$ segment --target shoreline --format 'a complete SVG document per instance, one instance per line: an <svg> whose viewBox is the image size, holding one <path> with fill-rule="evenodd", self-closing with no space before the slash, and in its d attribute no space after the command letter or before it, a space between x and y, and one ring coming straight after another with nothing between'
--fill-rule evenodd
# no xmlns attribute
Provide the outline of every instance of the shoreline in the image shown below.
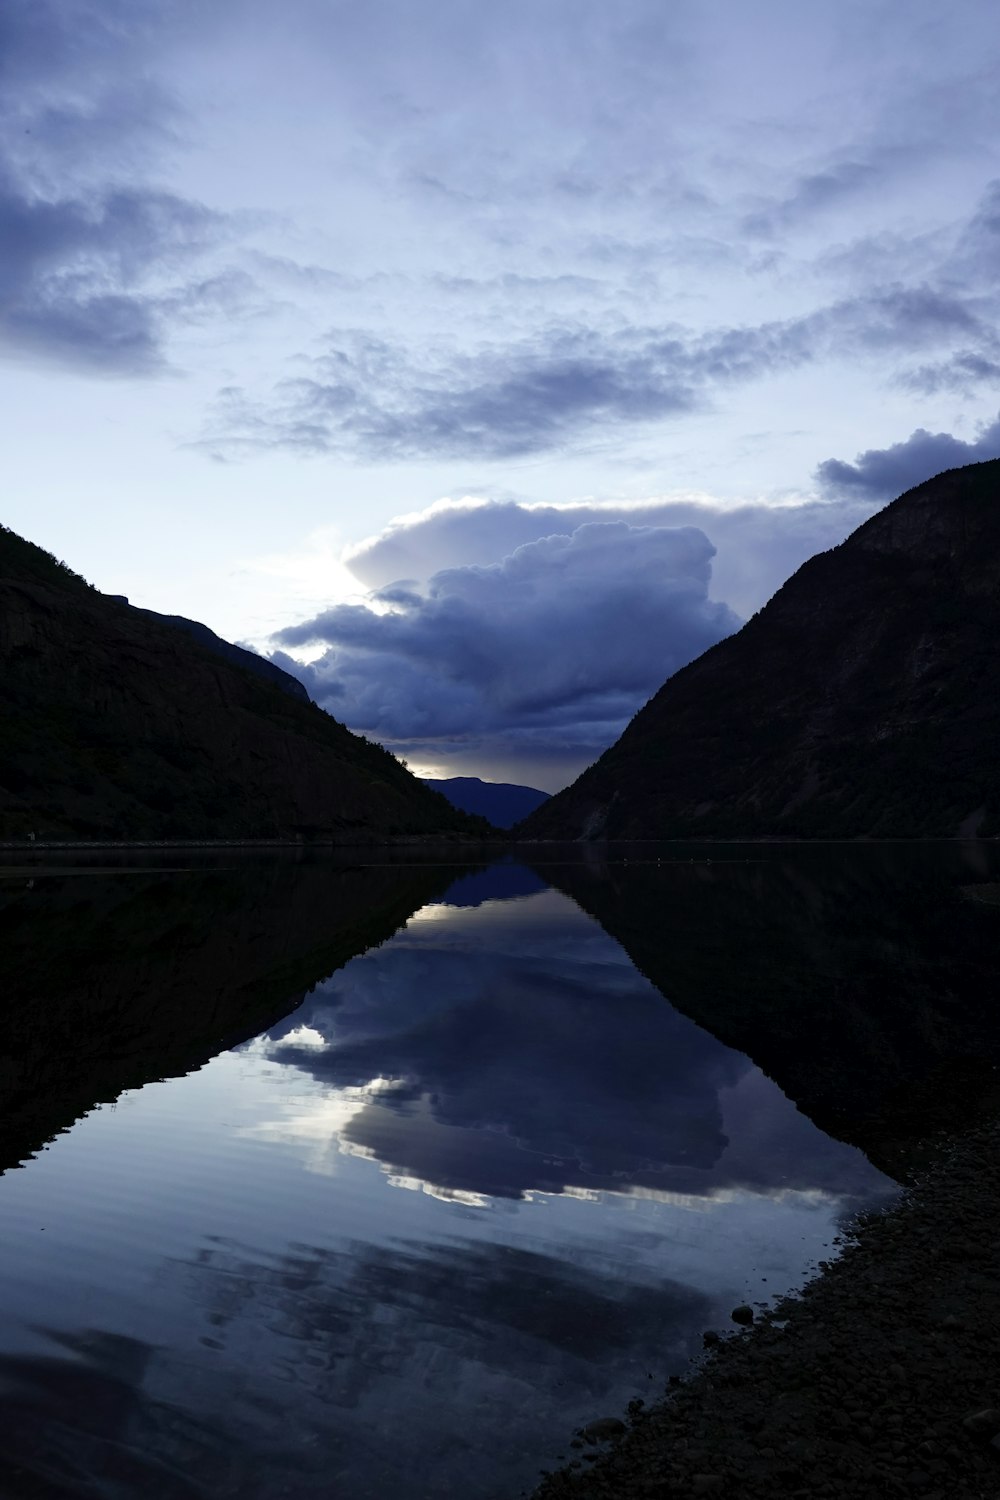
<svg viewBox="0 0 1000 1500"><path fill-rule="evenodd" d="M374 835L365 839L352 838L348 840L246 839L72 840L0 841L0 853L31 854L37 852L120 849L124 850L141 849L243 848L306 851L316 849L343 849L381 847L420 847L444 845L463 847L476 847L505 841L452 833L403 835Z"/></svg>
<svg viewBox="0 0 1000 1500"><path fill-rule="evenodd" d="M832 846L871 848L889 845L986 845L1000 841L1000 835L990 838L947 836L888 837L870 840L866 837L798 839L764 836L753 837L586 840L514 838L508 830L498 829L491 836L476 836L463 833L407 834L373 834L369 837L293 839L188 838L166 839L57 839L28 841L0 839L0 858L8 854L30 855L43 852L166 849L250 849L307 852L315 850L440 847L548 850L573 848L582 851L605 851L621 848L682 846L789 848L803 849Z"/></svg>
<svg viewBox="0 0 1000 1500"><path fill-rule="evenodd" d="M398 847L420 847L429 844L458 844L462 846L497 846L509 849L633 849L637 846L666 847L673 843L683 847L757 844L766 848L812 849L837 844L853 847L878 847L884 844L988 844L1000 842L1000 833L987 838L954 834L921 834L905 837L867 838L863 833L851 838L788 838L764 833L742 838L735 834L726 837L642 838L515 838L511 829L497 828L488 836L445 831L438 834L371 834L367 837L332 838L35 838L0 838L0 853L29 853L45 849L368 849L373 846Z"/></svg>
<svg viewBox="0 0 1000 1500"><path fill-rule="evenodd" d="M584 1428L573 1440L574 1460L543 1478L532 1500L656 1500L698 1496L874 1499L883 1496L917 1496L924 1500L992 1500L1000 1491L1000 1122L995 1120L960 1136L935 1141L934 1162L892 1208L861 1219L845 1233L842 1253L800 1290L757 1314L753 1326L716 1343L689 1377L671 1384L657 1405L634 1404L613 1441L595 1441Z"/></svg>

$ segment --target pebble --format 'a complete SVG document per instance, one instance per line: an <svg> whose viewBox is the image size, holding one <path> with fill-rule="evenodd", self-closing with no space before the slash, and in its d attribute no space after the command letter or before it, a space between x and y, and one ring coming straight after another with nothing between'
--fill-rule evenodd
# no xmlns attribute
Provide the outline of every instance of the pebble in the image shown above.
<svg viewBox="0 0 1000 1500"><path fill-rule="evenodd" d="M968 1414L963 1420L962 1426L975 1436L990 1440L1000 1431L1000 1409L988 1408Z"/></svg>
<svg viewBox="0 0 1000 1500"><path fill-rule="evenodd" d="M618 1418L608 1417L594 1420L582 1428L583 1437L593 1442L609 1441L621 1436L627 1431L626 1424Z"/></svg>
<svg viewBox="0 0 1000 1500"><path fill-rule="evenodd" d="M996 1225L1000 1220L1000 1125L990 1125L951 1142L894 1210L870 1216L846 1235L842 1256L812 1282L807 1298L783 1298L777 1309L750 1316L743 1338L722 1338L711 1329L703 1337L708 1353L692 1374L603 1451L586 1473L555 1472L544 1479L533 1500L628 1500L651 1493L668 1497L731 1495L737 1500L879 1500L914 1495L920 1500L972 1500L1000 1494L1000 1276L996 1276Z"/></svg>

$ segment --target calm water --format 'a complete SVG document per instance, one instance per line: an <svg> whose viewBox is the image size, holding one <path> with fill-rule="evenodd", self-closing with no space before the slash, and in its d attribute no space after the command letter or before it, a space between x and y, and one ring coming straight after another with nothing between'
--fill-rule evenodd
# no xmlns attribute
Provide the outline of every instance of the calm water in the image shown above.
<svg viewBox="0 0 1000 1500"><path fill-rule="evenodd" d="M818 885L815 870L723 864L530 870L510 863L479 873L441 867L208 871L0 879L0 931L16 1021L7 1016L8 1150L27 1164L0 1177L0 1493L12 1497L516 1497L563 1454L574 1426L658 1393L740 1301L763 1301L802 1282L851 1212L887 1201L895 1186L855 1147L822 1132L753 1061L670 1004L611 932L637 922L682 989L694 965L726 1031L741 1025L740 998L772 984L765 964L748 953L746 974L721 946L735 925L727 901L781 950L766 921L795 922L794 890L815 915L817 888L844 907L844 874ZM790 1037L787 1002L774 999L772 1033L808 1053L809 977L828 983L812 940L797 971L793 954L779 953L801 1002L801 1026ZM754 1024L767 1033L770 1001L757 993ZM711 909L715 920L701 930L689 912ZM848 946L872 947L848 922Z"/></svg>

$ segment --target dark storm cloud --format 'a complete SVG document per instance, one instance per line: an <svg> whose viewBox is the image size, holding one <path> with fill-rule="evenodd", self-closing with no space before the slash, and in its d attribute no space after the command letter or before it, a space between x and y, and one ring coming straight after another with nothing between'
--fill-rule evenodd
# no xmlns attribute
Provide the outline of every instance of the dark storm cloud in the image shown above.
<svg viewBox="0 0 1000 1500"><path fill-rule="evenodd" d="M947 348L956 341L993 345L993 328L972 303L955 292L923 285L889 285L798 318L699 332L677 325L654 328L549 327L509 345L484 347L472 355L444 347L417 352L357 330L330 334L328 352L306 363L310 374L280 381L267 399L259 402L238 386L221 391L202 446L219 453L278 448L306 454L334 453L362 460L393 461L427 457L505 459L556 449L574 440L606 437L609 429L672 418L706 405L716 391L829 358L860 357L890 362L926 349Z"/></svg>
<svg viewBox="0 0 1000 1500"><path fill-rule="evenodd" d="M830 458L818 466L817 476L822 487L831 493L850 496L864 496L877 500L890 499L942 471L981 461L1000 457L1000 416L973 440L966 441L944 432L932 433L922 428L913 432L909 438L884 449L871 449L859 454L853 463Z"/></svg>
<svg viewBox="0 0 1000 1500"><path fill-rule="evenodd" d="M608 743L664 678L740 625L730 608L707 598L714 547L696 528L633 527L618 521L580 525L570 534L547 535L515 548L498 563L438 570L422 591L399 585L374 596L376 604L393 604L392 612L380 613L364 606L341 605L274 637L284 647L324 642L332 649L308 667L292 666L318 701L351 727L390 740L472 735L487 732L522 735L531 744L552 736L559 742Z"/></svg>
<svg viewBox="0 0 1000 1500"><path fill-rule="evenodd" d="M206 303L207 277L191 279L189 266L224 241L230 233L224 217L197 203L129 178L142 169L152 143L168 136L172 105L146 74L144 52L174 7L112 0L32 0L32 4L14 2L0 18L0 78L5 82L0 111L0 347L96 372L130 374L154 371L165 364L163 341L170 322L195 316Z"/></svg>

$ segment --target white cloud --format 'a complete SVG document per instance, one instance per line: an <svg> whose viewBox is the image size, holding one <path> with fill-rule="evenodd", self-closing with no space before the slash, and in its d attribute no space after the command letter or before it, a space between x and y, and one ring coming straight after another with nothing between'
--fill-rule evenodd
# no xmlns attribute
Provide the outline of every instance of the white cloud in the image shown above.
<svg viewBox="0 0 1000 1500"><path fill-rule="evenodd" d="M744 617L754 612L808 557L838 544L871 513L876 502L863 494L837 505L808 499L779 504L748 502L726 505L706 494L682 492L633 503L582 501L560 506L472 498L436 503L423 511L398 518L381 532L349 550L343 559L352 573L369 589L381 589L401 577L423 581L442 569L493 563L522 546L553 534L566 534L585 524L618 521L639 527L696 527L707 533L718 551L712 561L713 592Z"/></svg>

